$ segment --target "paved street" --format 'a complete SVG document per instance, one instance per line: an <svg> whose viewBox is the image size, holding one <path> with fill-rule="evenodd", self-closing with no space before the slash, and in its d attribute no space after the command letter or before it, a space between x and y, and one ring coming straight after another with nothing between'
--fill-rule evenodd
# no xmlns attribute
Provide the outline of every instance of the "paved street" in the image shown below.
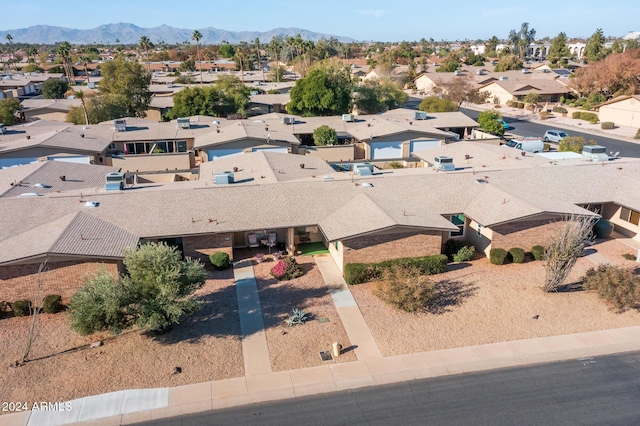
<svg viewBox="0 0 640 426"><path fill-rule="evenodd" d="M459 425L593 424L626 425L637 424L640 417L640 353L633 352L614 356L586 357L562 362L414 381L270 403L265 403L145 423L159 425L235 425L242 424L279 425L288 424L321 425L377 425L400 424Z"/></svg>

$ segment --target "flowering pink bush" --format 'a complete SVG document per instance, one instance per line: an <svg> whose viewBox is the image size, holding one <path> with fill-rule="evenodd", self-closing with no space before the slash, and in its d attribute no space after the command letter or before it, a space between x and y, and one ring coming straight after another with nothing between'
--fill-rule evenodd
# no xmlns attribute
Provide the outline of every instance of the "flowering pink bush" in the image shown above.
<svg viewBox="0 0 640 426"><path fill-rule="evenodd" d="M272 276L279 280L288 280L302 276L304 273L301 266L298 264L294 258L285 258L287 259L280 260L272 267L270 272Z"/></svg>

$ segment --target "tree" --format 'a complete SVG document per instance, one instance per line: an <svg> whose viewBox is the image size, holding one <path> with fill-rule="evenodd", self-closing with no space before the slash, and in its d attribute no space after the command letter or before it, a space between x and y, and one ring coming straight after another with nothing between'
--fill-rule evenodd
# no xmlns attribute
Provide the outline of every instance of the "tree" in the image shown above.
<svg viewBox="0 0 640 426"><path fill-rule="evenodd" d="M554 68L564 67L568 64L568 59L571 55L569 50L567 46L567 38L565 32L560 32L552 41L552 43L547 58L550 62L551 67Z"/></svg>
<svg viewBox="0 0 640 426"><path fill-rule="evenodd" d="M5 37L8 42L11 55L11 59L13 59L14 49L12 41L13 39L11 35L12 34L7 33Z"/></svg>
<svg viewBox="0 0 640 426"><path fill-rule="evenodd" d="M68 83L62 80L54 78L50 78L43 83L42 90L44 98L49 99L63 99L68 89Z"/></svg>
<svg viewBox="0 0 640 426"><path fill-rule="evenodd" d="M469 100L470 94L476 90L476 85L470 76L466 75L460 75L448 80L436 79L434 88L433 90L435 94L440 96L457 104L458 108L465 101Z"/></svg>
<svg viewBox="0 0 640 426"><path fill-rule="evenodd" d="M199 51L199 42L202 38L202 34L197 30L194 30L194 31L191 38L196 41L196 52L197 50L196 59L198 61L200 61L200 83L201 87L203 85L202 74L202 62L200 58Z"/></svg>
<svg viewBox="0 0 640 426"><path fill-rule="evenodd" d="M313 138L315 146L336 145L338 141L337 133L336 130L326 125L322 125L313 131Z"/></svg>
<svg viewBox="0 0 640 426"><path fill-rule="evenodd" d="M440 65L435 72L454 72L460 68L460 58L458 54L452 51L447 57Z"/></svg>
<svg viewBox="0 0 640 426"><path fill-rule="evenodd" d="M71 62L71 46L69 42L65 41L59 45L57 49L57 53L61 60L64 68L65 74L69 83L75 83L74 79L74 75L73 68Z"/></svg>
<svg viewBox="0 0 640 426"><path fill-rule="evenodd" d="M503 125L501 122L502 118L501 114L495 111L491 110L487 110L480 113L478 117L478 122L481 129L485 131L499 136L504 134L505 130Z"/></svg>
<svg viewBox="0 0 640 426"><path fill-rule="evenodd" d="M201 305L192 294L204 284L206 275L203 264L188 258L184 261L178 250L163 243L149 243L127 251L123 260L128 272L127 276L115 277L103 270L89 280L72 298L70 306L72 328L79 333L85 335L106 330L117 333L134 325L154 331L166 331L182 317L198 310Z"/></svg>
<svg viewBox="0 0 640 426"><path fill-rule="evenodd" d="M545 280L543 288L546 292L557 291L561 286L575 264L577 259L583 255L584 249L591 238L593 224L595 219L590 216L581 216L573 215L566 218L563 224L559 225L551 241L545 250Z"/></svg>
<svg viewBox="0 0 640 426"><path fill-rule="evenodd" d="M485 44L485 49L484 54L489 57L496 57L497 55L497 47L499 43L500 45L500 41L494 34Z"/></svg>
<svg viewBox="0 0 640 426"><path fill-rule="evenodd" d="M96 124L127 116L127 101L125 97L121 95L106 95L84 94L84 92L77 92L76 96L81 97L85 106L71 107L67 115L66 121L76 124L85 124L88 120L88 124Z"/></svg>
<svg viewBox="0 0 640 426"><path fill-rule="evenodd" d="M196 71L196 64L194 60L190 59L187 60L182 62L178 68L180 72L189 72Z"/></svg>
<svg viewBox="0 0 640 426"><path fill-rule="evenodd" d="M133 116L142 118L146 116L145 112L150 102L151 95L148 89L150 81L150 77L145 71L141 64L137 62L128 61L121 56L113 60L105 62L102 66L101 71L103 77L100 83L99 90L101 95L121 95L126 99L127 107L127 116Z"/></svg>
<svg viewBox="0 0 640 426"><path fill-rule="evenodd" d="M146 60L148 67L148 71L150 71L149 53L148 51L149 49L154 47L153 43L145 36L142 36L139 41L138 46L144 50L146 55Z"/></svg>
<svg viewBox="0 0 640 426"><path fill-rule="evenodd" d="M526 95L523 100L524 103L531 105L531 109L535 112L535 111L538 107L538 103L542 102L542 96L538 93L531 92Z"/></svg>
<svg viewBox="0 0 640 426"><path fill-rule="evenodd" d="M222 44L218 50L218 55L223 58L232 58L235 54L235 49L229 44Z"/></svg>
<svg viewBox="0 0 640 426"><path fill-rule="evenodd" d="M434 112L452 112L460 110L458 106L455 102L449 100L443 99L437 96L431 96L423 99L419 106L419 111Z"/></svg>
<svg viewBox="0 0 640 426"><path fill-rule="evenodd" d="M603 95L608 99L622 95L631 95L640 94L640 80L638 77L640 74L640 49L627 49L624 53L616 54L612 54L601 60L583 67L576 71L575 78L571 79L570 84L572 88L582 95L591 94L597 92Z"/></svg>
<svg viewBox="0 0 640 426"><path fill-rule="evenodd" d="M498 63L493 70L496 72L502 72L512 70L517 70L522 69L523 65L522 60L517 56L513 54L508 54L500 57Z"/></svg>
<svg viewBox="0 0 640 426"><path fill-rule="evenodd" d="M90 83L90 76L89 74L87 65L91 62L91 58L87 56L79 56L78 59L82 62L85 74L85 75L87 78L87 83Z"/></svg>
<svg viewBox="0 0 640 426"><path fill-rule="evenodd" d="M290 90L290 101L287 106L289 113L307 116L322 116L337 115L349 112L351 105L351 96L353 84L348 66L341 63L332 61L323 63L312 69L306 77L297 81L295 86Z"/></svg>
<svg viewBox="0 0 640 426"><path fill-rule="evenodd" d="M12 125L16 123L15 113L21 109L23 109L19 99L15 98L8 98L6 99L0 99L0 123L7 125Z"/></svg>
<svg viewBox="0 0 640 426"><path fill-rule="evenodd" d="M374 114L398 107L408 101L408 95L403 91L391 79L384 78L380 80L374 79L368 80L355 88L353 96L355 105L359 113L364 114Z"/></svg>
<svg viewBox="0 0 640 426"><path fill-rule="evenodd" d="M516 32L514 29L510 31L508 39L513 48L513 52L518 52L518 56L520 59L524 59L528 53L529 46L533 42L536 33L535 29L529 29L529 23L525 22L526 23L522 23L520 31Z"/></svg>
<svg viewBox="0 0 640 426"><path fill-rule="evenodd" d="M606 40L603 31L599 28L587 41L585 48L584 55L585 59L589 62L593 62L598 61L606 56L605 42Z"/></svg>
<svg viewBox="0 0 640 426"><path fill-rule="evenodd" d="M592 145L596 145L597 143L593 138L588 141L582 136L567 136L560 141L558 147L558 152L572 152L581 153L583 148L586 144Z"/></svg>

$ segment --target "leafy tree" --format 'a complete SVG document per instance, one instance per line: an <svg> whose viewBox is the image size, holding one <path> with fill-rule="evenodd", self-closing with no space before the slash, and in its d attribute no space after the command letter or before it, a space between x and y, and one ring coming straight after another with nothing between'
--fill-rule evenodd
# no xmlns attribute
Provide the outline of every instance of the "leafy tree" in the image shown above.
<svg viewBox="0 0 640 426"><path fill-rule="evenodd" d="M218 55L223 58L230 58L234 57L235 54L235 50L233 46L229 44L224 44L219 47L218 51Z"/></svg>
<svg viewBox="0 0 640 426"><path fill-rule="evenodd" d="M502 72L512 70L517 70L522 69L523 65L522 60L517 56L513 54L508 54L500 57L498 63L495 67L494 72Z"/></svg>
<svg viewBox="0 0 640 426"><path fill-rule="evenodd" d="M520 59L524 59L526 57L530 45L533 41L535 37L536 32L534 28L529 29L529 23L525 22L526 23L522 23L520 31L516 32L514 29L510 31L508 39L512 46L513 52L517 52Z"/></svg>
<svg viewBox="0 0 640 426"><path fill-rule="evenodd" d="M458 54L452 51L447 57L441 64L437 69L436 72L454 72L460 68L460 58Z"/></svg>
<svg viewBox="0 0 640 426"><path fill-rule="evenodd" d="M595 145L598 143L593 139L587 141L584 137L580 136L567 136L560 141L558 145L558 152L572 152L581 153L584 145L588 144L591 145Z"/></svg>
<svg viewBox="0 0 640 426"><path fill-rule="evenodd" d="M451 112L458 111L459 107L455 102L435 96L431 96L423 99L419 106L419 111L434 112Z"/></svg>
<svg viewBox="0 0 640 426"><path fill-rule="evenodd" d="M85 124L85 120L88 120L89 124L96 124L118 118L126 117L127 113L127 100L121 95L86 95L84 100L87 116L84 118L84 112L81 106L75 107L71 107L67 115L66 121L76 124Z"/></svg>
<svg viewBox="0 0 640 426"><path fill-rule="evenodd" d="M533 110L537 109L539 103L542 102L542 96L538 93L531 92L526 95L523 100L525 104L530 104Z"/></svg>
<svg viewBox="0 0 640 426"><path fill-rule="evenodd" d="M337 144L338 140L337 134L336 130L326 125L322 125L313 131L313 136L314 144L317 146L333 145Z"/></svg>
<svg viewBox="0 0 640 426"><path fill-rule="evenodd" d="M637 39L631 39L626 41L625 50L626 51L640 48L640 41Z"/></svg>
<svg viewBox="0 0 640 426"><path fill-rule="evenodd" d="M15 113L22 108L19 99L15 98L9 98L5 99L0 99L0 123L7 125L11 125L15 124L16 120Z"/></svg>
<svg viewBox="0 0 640 426"><path fill-rule="evenodd" d="M103 77L100 83L99 90L101 95L119 95L125 97L127 104L127 116L143 117L147 116L145 112L150 102L151 95L148 89L150 81L150 77L145 71L141 64L137 62L128 61L121 56L113 60L105 62L102 67L101 72Z"/></svg>
<svg viewBox="0 0 640 426"><path fill-rule="evenodd" d="M622 95L631 95L640 94L640 79L637 78L640 73L640 49L627 49L624 53L618 54L612 54L601 60L591 64L587 67L583 67L576 71L575 76L570 82L571 87L583 95L591 94L595 92L602 94L608 99L614 97Z"/></svg>
<svg viewBox="0 0 640 426"><path fill-rule="evenodd" d="M624 50L624 45L621 40L615 40L612 44L612 45L608 53L622 53Z"/></svg>
<svg viewBox="0 0 640 426"><path fill-rule="evenodd" d="M595 33L588 39L585 48L584 55L585 59L589 62L593 62L598 61L606 56L605 41L605 37L602 29L597 29Z"/></svg>
<svg viewBox="0 0 640 426"><path fill-rule="evenodd" d="M290 92L290 101L287 106L289 113L307 116L324 116L337 115L349 112L351 105L351 95L353 84L348 66L338 62L325 62L312 69L306 77L298 80Z"/></svg>
<svg viewBox="0 0 640 426"><path fill-rule="evenodd" d="M397 86L394 82L387 78L379 80L374 79L365 81L362 85L355 88L353 97L355 105L360 113L369 114L373 114L396 108L408 101L408 95Z"/></svg>
<svg viewBox="0 0 640 426"><path fill-rule="evenodd" d="M166 118L171 119L196 115L219 116L226 116L230 114L243 114L249 102L250 94L250 89L241 82L237 77L233 76L221 75L213 87L187 87L174 95L174 107L166 114Z"/></svg>
<svg viewBox="0 0 640 426"><path fill-rule="evenodd" d="M58 79L51 78L43 83L42 89L44 98L49 99L63 99L68 89L68 82Z"/></svg>
<svg viewBox="0 0 640 426"><path fill-rule="evenodd" d="M197 311L201 305L192 294L204 284L206 275L203 265L199 261L183 260L178 250L163 243L153 243L140 246L125 253L124 263L129 275L117 278L104 271L88 281L72 298L70 306L72 328L81 334L85 335L98 331L109 330L115 333L135 325L154 331L165 331L174 324L178 323L181 317Z"/></svg>
<svg viewBox="0 0 640 426"><path fill-rule="evenodd" d="M496 57L497 55L497 47L499 43L500 45L500 41L494 34L485 44L485 50L484 54L489 57Z"/></svg>
<svg viewBox="0 0 640 426"><path fill-rule="evenodd" d="M503 124L501 122L502 118L501 114L495 111L491 110L487 110L480 113L478 118L478 122L481 129L487 132L497 135L503 135L505 131Z"/></svg>
<svg viewBox="0 0 640 426"><path fill-rule="evenodd" d="M196 65L194 60L190 59L185 61L184 61L180 64L179 69L179 71L184 72L189 72L196 71Z"/></svg>
<svg viewBox="0 0 640 426"><path fill-rule="evenodd" d="M471 94L476 90L476 86L470 76L466 75L461 75L449 80L437 79L435 82L435 86L433 90L435 94L440 96L455 103L459 106L465 101L469 100Z"/></svg>
<svg viewBox="0 0 640 426"><path fill-rule="evenodd" d="M567 37L564 32L560 32L552 41L552 42L547 59L549 60L552 67L564 67L568 64L568 59L571 55L569 50L567 46Z"/></svg>

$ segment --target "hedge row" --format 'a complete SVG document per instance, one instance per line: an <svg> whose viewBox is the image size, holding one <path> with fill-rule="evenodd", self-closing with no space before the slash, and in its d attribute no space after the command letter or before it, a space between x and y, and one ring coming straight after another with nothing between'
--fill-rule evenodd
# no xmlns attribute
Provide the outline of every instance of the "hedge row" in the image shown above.
<svg viewBox="0 0 640 426"><path fill-rule="evenodd" d="M499 248L495 248L490 250L489 258L491 263L497 265L502 265L508 259L514 263L524 263L526 251L520 248L512 248L507 252L506 250ZM531 254L534 260L544 260L544 247L537 245L531 248Z"/></svg>
<svg viewBox="0 0 640 426"><path fill-rule="evenodd" d="M48 295L43 299L42 308L42 312L49 314L54 314L64 310L64 305L61 303L62 299L60 295L52 294L53 295ZM30 300L25 299L21 300L17 300L11 304L11 308L15 317L28 316L33 314L36 308L32 305Z"/></svg>
<svg viewBox="0 0 640 426"><path fill-rule="evenodd" d="M580 111L576 111L572 113L572 118L575 119L579 119L583 120L588 121L592 124L594 124L598 122L598 118L597 114L590 112Z"/></svg>
<svg viewBox="0 0 640 426"><path fill-rule="evenodd" d="M424 275L430 275L444 273L448 260L447 255L435 255L429 256L393 259L377 263L349 263L345 265L344 272L345 281L351 285L379 280L384 270L394 266L410 268L416 268Z"/></svg>

